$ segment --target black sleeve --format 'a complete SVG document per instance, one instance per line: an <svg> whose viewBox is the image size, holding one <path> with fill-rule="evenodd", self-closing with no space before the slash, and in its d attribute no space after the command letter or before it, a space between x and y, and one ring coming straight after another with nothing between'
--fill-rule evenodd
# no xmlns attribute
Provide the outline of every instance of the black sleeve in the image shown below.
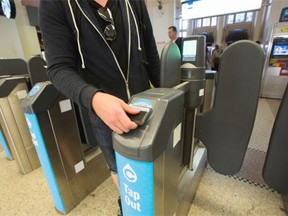
<svg viewBox="0 0 288 216"><path fill-rule="evenodd" d="M47 73L49 78L55 87L62 93L80 106L85 107L92 111L91 100L97 89L93 86L88 84L79 76L78 71L79 54L78 50L75 32L70 20L72 20L67 1L40 0L39 14L40 28L43 38L45 55L48 66Z"/></svg>
<svg viewBox="0 0 288 216"><path fill-rule="evenodd" d="M155 39L154 37L153 30L150 18L147 9L145 2L143 0L139 0L139 2L141 9L141 23L142 21L141 28L143 41L145 48L146 56L148 64L147 69L149 77L150 80L154 87L159 87L160 83L160 60L156 45Z"/></svg>

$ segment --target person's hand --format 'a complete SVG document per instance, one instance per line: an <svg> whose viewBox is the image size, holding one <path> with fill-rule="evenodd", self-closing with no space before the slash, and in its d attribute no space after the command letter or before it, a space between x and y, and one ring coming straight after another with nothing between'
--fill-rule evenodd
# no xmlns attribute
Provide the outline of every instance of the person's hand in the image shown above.
<svg viewBox="0 0 288 216"><path fill-rule="evenodd" d="M92 105L93 109L98 116L103 120L106 125L110 127L113 131L119 134L126 133L130 131L131 129L135 129L138 125L134 122L132 122L126 114L127 113L133 114L137 114L141 111L134 109L122 100L114 96L102 92L98 92L96 93L95 93L92 99Z"/></svg>

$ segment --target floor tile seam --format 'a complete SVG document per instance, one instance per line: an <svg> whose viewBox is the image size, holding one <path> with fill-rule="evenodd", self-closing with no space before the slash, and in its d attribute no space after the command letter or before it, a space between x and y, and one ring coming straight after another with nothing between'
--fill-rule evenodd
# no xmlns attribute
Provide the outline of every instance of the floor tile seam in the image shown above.
<svg viewBox="0 0 288 216"><path fill-rule="evenodd" d="M261 187L259 188L265 189L267 190L278 194L278 192L266 185L261 184L247 179L232 175L223 175L233 179L246 183L249 183L247 184L257 187ZM207 170L212 172L217 173L217 172L210 167L206 167Z"/></svg>
<svg viewBox="0 0 288 216"><path fill-rule="evenodd" d="M266 151L254 148L249 147L246 149L253 151L261 153L266 153L264 154L268 153Z"/></svg>

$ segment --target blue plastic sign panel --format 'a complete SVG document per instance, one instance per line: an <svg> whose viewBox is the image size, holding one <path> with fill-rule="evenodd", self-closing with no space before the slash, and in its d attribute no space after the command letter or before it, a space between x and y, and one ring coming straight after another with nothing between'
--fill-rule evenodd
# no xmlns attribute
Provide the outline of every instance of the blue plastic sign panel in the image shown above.
<svg viewBox="0 0 288 216"><path fill-rule="evenodd" d="M36 83L38 84L34 85L34 87L30 90L29 95L31 97L35 95L35 94L39 92L39 91L43 85L42 83Z"/></svg>
<svg viewBox="0 0 288 216"><path fill-rule="evenodd" d="M9 148L6 142L1 130L0 131L0 143L3 148L3 149L5 153L6 158L10 160L12 160L12 156L10 152Z"/></svg>
<svg viewBox="0 0 288 216"><path fill-rule="evenodd" d="M147 162L132 160L123 156L116 152L116 157L118 176L123 214L125 216L134 216L141 215L150 216L154 215L154 177L153 162Z"/></svg>

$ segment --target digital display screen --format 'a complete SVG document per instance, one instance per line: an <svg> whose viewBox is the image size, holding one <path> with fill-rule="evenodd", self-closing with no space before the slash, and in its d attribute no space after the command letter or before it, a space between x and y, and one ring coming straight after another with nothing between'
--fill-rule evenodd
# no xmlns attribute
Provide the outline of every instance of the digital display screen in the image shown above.
<svg viewBox="0 0 288 216"><path fill-rule="evenodd" d="M197 40L183 40L182 51L182 60L183 62L187 62L196 61L197 45Z"/></svg>
<svg viewBox="0 0 288 216"><path fill-rule="evenodd" d="M288 20L288 7L284 8L283 7L279 20L279 22L287 22Z"/></svg>
<svg viewBox="0 0 288 216"><path fill-rule="evenodd" d="M182 1L182 19L196 19L206 17L216 16L241 12L247 11L260 10L260 9L262 5L262 0L191 0L187 1Z"/></svg>
<svg viewBox="0 0 288 216"><path fill-rule="evenodd" d="M16 10L14 1L12 0L0 0L1 2L2 14L7 18L11 19L15 18L16 14Z"/></svg>
<svg viewBox="0 0 288 216"><path fill-rule="evenodd" d="M276 44L273 46L272 55L275 56L288 56L288 44Z"/></svg>

